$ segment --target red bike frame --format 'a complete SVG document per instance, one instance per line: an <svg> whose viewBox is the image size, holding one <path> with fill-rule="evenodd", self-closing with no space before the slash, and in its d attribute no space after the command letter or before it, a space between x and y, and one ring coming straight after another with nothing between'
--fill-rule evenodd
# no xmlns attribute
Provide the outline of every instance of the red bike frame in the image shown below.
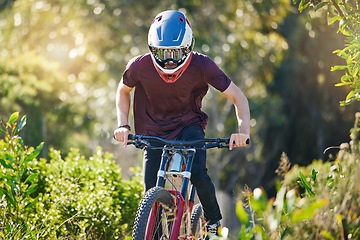
<svg viewBox="0 0 360 240"><path fill-rule="evenodd" d="M188 210L187 208L185 199L176 191L174 190L167 190L178 200L176 204L177 208L176 217L174 222L170 240L178 240L178 237L180 232L180 228L183 217L184 212L188 211L191 213L194 203L190 200L189 203ZM159 204L155 204L152 209L150 215L149 219L150 219L147 229L146 236L146 240L151 240L151 236L153 235L153 230L156 223L156 218L158 211ZM196 239L190 236L187 236L186 239Z"/></svg>
<svg viewBox="0 0 360 240"><path fill-rule="evenodd" d="M192 148L183 150L188 152L187 157L186 166L184 163L182 167L183 171L174 174L183 175L183 180L181 188L181 192L174 190L168 190L169 193L173 195L175 200L175 204L177 208L176 216L174 221L172 230L170 240L178 240L183 215L187 210L191 213L194 203L195 187L191 186L190 195L188 203L184 200L187 192L188 185L190 180L192 164L196 149ZM158 174L157 186L164 186L165 182L166 175L173 173L167 172L166 169L168 165L168 161L171 156L169 151L172 149L167 149L165 148L163 152L160 167ZM156 223L157 216L159 204L155 204L152 209L150 214L149 221L146 232L146 240L150 240L151 236L153 236L153 230ZM187 236L186 239L194 239L190 236Z"/></svg>

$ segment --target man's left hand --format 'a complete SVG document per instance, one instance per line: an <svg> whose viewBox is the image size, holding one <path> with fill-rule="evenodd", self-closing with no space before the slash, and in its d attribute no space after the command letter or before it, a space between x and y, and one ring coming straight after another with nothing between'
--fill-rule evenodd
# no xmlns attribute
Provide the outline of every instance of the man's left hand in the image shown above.
<svg viewBox="0 0 360 240"><path fill-rule="evenodd" d="M235 147L241 147L246 146L246 143L249 138L250 140L250 138L249 134L239 133L235 133L231 135L229 145L229 149L231 150Z"/></svg>

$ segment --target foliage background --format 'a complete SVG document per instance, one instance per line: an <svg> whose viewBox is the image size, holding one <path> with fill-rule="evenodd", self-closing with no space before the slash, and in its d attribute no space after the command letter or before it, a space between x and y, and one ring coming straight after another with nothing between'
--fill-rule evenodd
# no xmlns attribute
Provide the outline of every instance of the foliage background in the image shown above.
<svg viewBox="0 0 360 240"><path fill-rule="evenodd" d="M0 133L5 136L0 140L0 237L5 240L22 239L128 239L131 234L136 211L143 192L139 170L133 169L135 176L128 180L123 179L121 175L121 169L115 162L112 155L108 152L104 153L99 146L95 154L87 159L76 149L72 148L64 159L58 150L50 149L49 158L37 158L44 147L43 142L35 148L27 146L18 134L23 129L27 122L27 117L23 116L18 122L19 112L14 112L7 122L0 122Z"/></svg>
<svg viewBox="0 0 360 240"><path fill-rule="evenodd" d="M338 105L350 91L347 86L339 88L334 86L340 79L341 73L329 71L331 66L345 64L343 60L331 52L344 46L344 38L337 34L337 26L329 26L325 12L306 9L303 14L299 14L297 7L287 0L204 1L200 0L172 1L133 1L83 0L75 1L53 0L2 0L0 5L0 119L5 120L14 110L28 116L28 127L22 134L25 142L33 147L45 141L43 157L47 156L47 149L54 147L66 155L71 147L77 147L86 157L96 153L96 146L100 146L106 151L113 152L117 161L125 170L123 174L127 177L129 167L140 165L139 157L132 150L119 147L112 139L112 130L116 127L115 104L115 90L127 62L134 56L147 52L147 33L149 25L156 14L169 8L185 12L192 24L196 40L195 50L209 55L244 92L249 99L251 112L251 147L231 151L213 151L209 153L209 171L217 187L232 195L236 195L245 184L251 187L263 186L270 195L274 194L276 178L275 172L282 152L286 153L293 164L307 165L314 159L327 159L330 152L322 153L329 146L337 146L349 139L349 130L353 123L353 115L358 106L358 102L346 107ZM206 135L225 137L236 130L236 120L232 104L211 88L204 101L204 110L211 116Z"/></svg>

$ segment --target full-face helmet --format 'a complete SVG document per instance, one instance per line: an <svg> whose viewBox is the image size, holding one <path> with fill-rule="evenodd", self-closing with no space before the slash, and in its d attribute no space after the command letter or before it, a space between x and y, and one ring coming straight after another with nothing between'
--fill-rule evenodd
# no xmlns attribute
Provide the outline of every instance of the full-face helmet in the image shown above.
<svg viewBox="0 0 360 240"><path fill-rule="evenodd" d="M194 43L193 34L190 23L184 14L177 11L170 10L159 13L155 18L150 27L148 35L148 43L154 65L160 76L166 83L172 83L179 79L188 66L191 60Z"/></svg>

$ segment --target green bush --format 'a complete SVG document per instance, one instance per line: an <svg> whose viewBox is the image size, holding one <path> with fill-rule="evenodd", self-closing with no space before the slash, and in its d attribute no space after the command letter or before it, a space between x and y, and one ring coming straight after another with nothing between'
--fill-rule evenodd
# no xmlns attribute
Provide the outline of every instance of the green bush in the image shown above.
<svg viewBox="0 0 360 240"><path fill-rule="evenodd" d="M138 170L134 170L135 176L128 180L124 180L121 176L121 170L110 153L104 153L100 147L93 156L87 159L76 149L71 149L67 156L63 158L58 150L50 149L49 159L36 159L42 148L42 143L36 149L27 147L17 133L26 122L26 118L21 119L20 125L16 123L18 113L14 113L8 123L4 123L1 131L6 137L0 140L0 215L0 219L4 224L0 224L0 238L6 239L125 239L130 235L132 226L143 189Z"/></svg>
<svg viewBox="0 0 360 240"><path fill-rule="evenodd" d="M239 200L236 211L242 224L238 239L282 239L286 240L299 239L360 239L360 209L359 205L360 197L360 150L360 113L357 112L354 127L351 131L351 140L350 144L345 143L340 146L340 150L335 161L323 162L315 159L309 166L303 167L295 165L289 170L289 160L283 155L281 161L280 172L284 174L284 179L278 188L276 198L268 199L265 192L260 188L246 191L246 204ZM250 211L246 210L246 205L250 206Z"/></svg>
<svg viewBox="0 0 360 240"><path fill-rule="evenodd" d="M295 182L294 172L299 171L308 172L315 168L319 173L316 182L310 183L316 198L326 198L329 200L327 205L320 209L314 217L304 222L301 222L292 228L292 232L288 235L286 239L299 239L300 236L305 236L309 239L360 239L360 209L359 205L360 197L360 168L359 164L360 158L359 145L359 135L360 131L359 120L360 115L356 113L356 118L354 127L351 131L351 140L350 144L345 143L340 146L340 150L335 161L331 162L326 162L322 164L319 160L306 167L298 168L300 167L293 168L285 178L286 182ZM306 200L311 197L305 197Z"/></svg>
<svg viewBox="0 0 360 240"><path fill-rule="evenodd" d="M15 123L18 118L18 113L13 113L6 124L0 125L0 133L5 135L4 139L0 139L0 224L0 235L1 239L21 239L26 238L31 235L36 235L35 225L32 225L30 222L35 211L35 204L39 201L39 197L34 194L38 187L34 180L38 177L38 172L29 166L31 161L38 156L43 146L43 142L35 149L24 145L23 141L17 134L26 124L26 117L22 118L19 124Z"/></svg>
<svg viewBox="0 0 360 240"><path fill-rule="evenodd" d="M59 151L51 150L49 164L44 158L34 164L40 172L38 183L43 201L38 206L40 210L34 216L38 221L42 221L47 226L51 226L47 233L53 237L71 239L122 239L131 232L132 224L134 220L138 204L141 198L142 186L140 183L140 178L136 177L128 181L122 179L120 169L115 163L111 154L102 152L101 148L97 148L97 153L88 159L81 155L77 149L71 149L70 153L63 160Z"/></svg>

